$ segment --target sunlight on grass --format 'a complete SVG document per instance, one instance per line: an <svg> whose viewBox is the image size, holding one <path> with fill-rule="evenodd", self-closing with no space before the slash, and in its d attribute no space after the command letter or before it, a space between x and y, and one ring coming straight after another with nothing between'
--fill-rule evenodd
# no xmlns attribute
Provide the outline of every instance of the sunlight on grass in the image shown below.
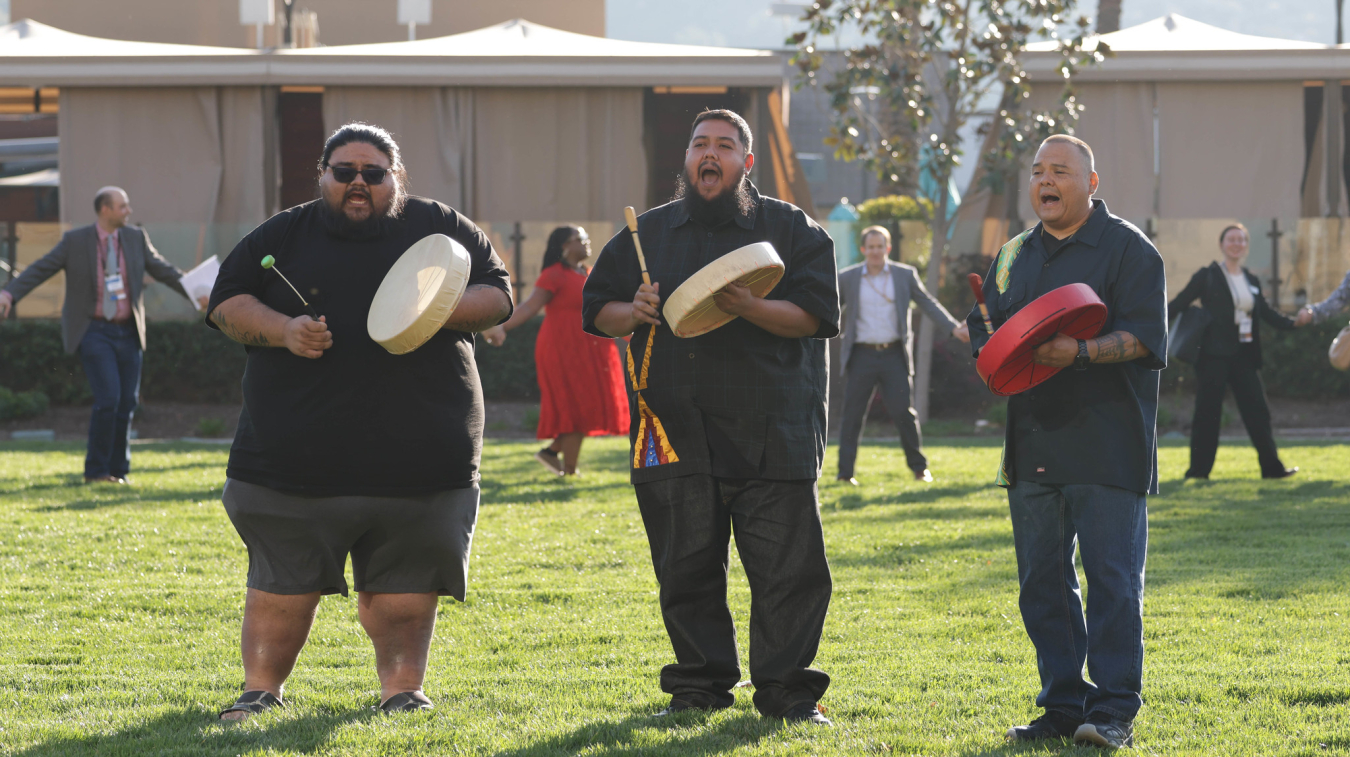
<svg viewBox="0 0 1350 757"><path fill-rule="evenodd" d="M0 720L0 755L473 754L491 755L788 754L1094 754L1062 744L1008 750L1000 741L1007 726L1034 718L1035 660L1020 623L1006 496L989 483L1000 453L995 441L930 440L934 484L913 482L897 444L864 445L859 457L856 488L834 483L832 448L820 498L836 589L817 664L835 679L824 701L837 729L791 727L758 718L745 695L727 712L657 723L646 717L666 703L656 676L672 656L659 616L650 556L625 470L626 440L588 440L578 480L558 480L532 460L535 442L487 442L483 494L467 603L443 600L427 691L439 705L433 712L390 718L370 711L379 693L369 644L356 621L354 599L325 598L310 641L287 687L288 709L225 727L213 715L236 695L242 677L237 646L247 555L219 503L227 451L216 446L181 444L137 447L131 487L81 486L82 448L63 443L0 443L0 690L7 708ZM1251 448L1225 444L1209 482L1181 482L1187 451L1178 445L1162 449L1163 495L1152 498L1146 605L1145 707L1138 722L1139 752L1172 755L1317 755L1350 753L1350 460L1343 445L1310 444L1281 450L1303 473L1287 481L1261 481ZM733 551L732 605L744 641L749 592Z"/></svg>

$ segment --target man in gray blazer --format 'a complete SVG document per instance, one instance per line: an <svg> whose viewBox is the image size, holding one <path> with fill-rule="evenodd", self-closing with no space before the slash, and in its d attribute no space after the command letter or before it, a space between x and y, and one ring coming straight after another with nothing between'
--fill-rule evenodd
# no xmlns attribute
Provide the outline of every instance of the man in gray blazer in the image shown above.
<svg viewBox="0 0 1350 757"><path fill-rule="evenodd" d="M66 232L56 247L25 270L22 275L0 291L0 318L7 317L13 304L59 271L65 270L65 296L62 311L62 339L66 354L79 352L93 396L84 482L127 483L130 460L129 434L131 417L137 404L145 337L143 281L146 274L189 297L179 281L184 273L159 255L143 228L126 226L131 210L127 193L118 187L105 187L96 194L94 205L98 222Z"/></svg>
<svg viewBox="0 0 1350 757"><path fill-rule="evenodd" d="M887 228L873 225L862 231L861 246L865 262L840 271L839 290L844 322L841 361L844 384L843 416L840 434L838 480L857 485L854 467L863 426L875 388L880 384L884 401L897 427L909 467L916 480L933 481L922 449L919 425L911 403L913 366L912 359L912 335L909 319L910 303L915 301L934 322L945 325L954 337L968 343L968 326L954 319L924 287L913 267L888 260L892 242Z"/></svg>

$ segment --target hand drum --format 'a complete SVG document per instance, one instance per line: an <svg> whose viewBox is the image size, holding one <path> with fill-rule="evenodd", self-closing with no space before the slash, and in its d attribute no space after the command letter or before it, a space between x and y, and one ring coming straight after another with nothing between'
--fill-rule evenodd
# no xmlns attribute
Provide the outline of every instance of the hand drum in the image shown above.
<svg viewBox="0 0 1350 757"><path fill-rule="evenodd" d="M1058 288L1038 298L1019 311L995 331L980 353L976 366L979 375L991 392L1001 396L1018 394L1046 381L1062 369L1037 364L1032 361L1032 354L1035 349L1061 332L1077 339L1089 339L1098 335L1107 318L1107 308L1089 286L1079 283Z"/></svg>

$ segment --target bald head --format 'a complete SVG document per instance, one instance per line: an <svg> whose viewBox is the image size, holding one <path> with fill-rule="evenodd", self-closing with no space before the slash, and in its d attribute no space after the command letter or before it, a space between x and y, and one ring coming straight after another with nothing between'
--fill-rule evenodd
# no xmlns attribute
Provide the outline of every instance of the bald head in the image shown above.
<svg viewBox="0 0 1350 757"><path fill-rule="evenodd" d="M1092 197L1098 189L1098 177L1094 169L1092 152L1089 146L1081 140L1067 135L1055 135L1046 139L1037 151L1030 175L1029 196L1033 209L1047 231L1061 239L1070 235L1085 223L1092 211Z"/></svg>
<svg viewBox="0 0 1350 757"><path fill-rule="evenodd" d="M99 225L106 231L111 231L125 226L131 212L128 195L122 188L114 186L104 186L95 194L94 205Z"/></svg>
<svg viewBox="0 0 1350 757"><path fill-rule="evenodd" d="M1063 144L1073 146L1084 161L1085 173L1095 173L1095 158L1091 147L1083 140L1070 135L1060 134L1048 137L1042 143L1042 147L1048 144Z"/></svg>

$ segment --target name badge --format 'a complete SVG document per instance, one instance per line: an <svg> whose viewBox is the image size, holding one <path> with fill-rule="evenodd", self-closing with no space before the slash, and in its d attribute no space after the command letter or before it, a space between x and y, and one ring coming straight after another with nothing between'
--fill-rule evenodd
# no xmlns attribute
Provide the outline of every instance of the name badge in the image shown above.
<svg viewBox="0 0 1350 757"><path fill-rule="evenodd" d="M1254 295L1260 294L1259 288L1253 285L1249 285L1250 292Z"/></svg>
<svg viewBox="0 0 1350 757"><path fill-rule="evenodd" d="M125 298L125 291L122 278L119 274L105 276L105 291L111 294L115 300L120 300Z"/></svg>

